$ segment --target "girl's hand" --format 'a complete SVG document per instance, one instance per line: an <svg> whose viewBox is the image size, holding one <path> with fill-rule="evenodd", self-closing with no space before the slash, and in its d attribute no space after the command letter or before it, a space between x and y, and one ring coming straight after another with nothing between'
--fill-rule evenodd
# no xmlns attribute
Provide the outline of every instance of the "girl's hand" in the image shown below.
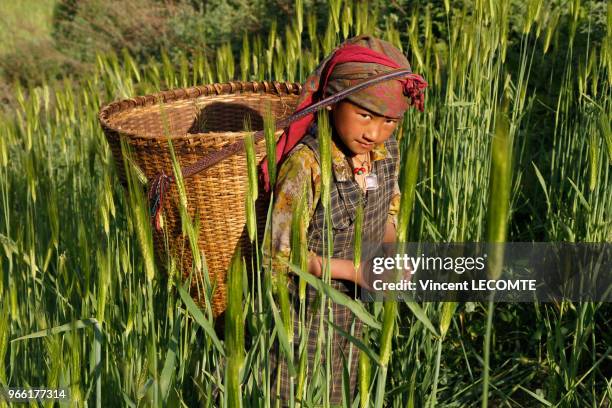
<svg viewBox="0 0 612 408"><path fill-rule="evenodd" d="M396 237L397 233L396 228L394 224L388 221L385 225L385 229L383 239L383 244L387 244L396 242Z"/></svg>
<svg viewBox="0 0 612 408"><path fill-rule="evenodd" d="M354 283L358 285L362 288L368 291L372 291L374 290L369 281L367 277L371 275L371 262L361 263L355 275Z"/></svg>
<svg viewBox="0 0 612 408"><path fill-rule="evenodd" d="M321 258L317 256L310 256L309 259L308 268L308 272L317 277L320 278L322 274L322 267Z"/></svg>
<svg viewBox="0 0 612 408"><path fill-rule="evenodd" d="M385 257L395 258L398 252L396 241L396 229L393 223L387 222L385 229L385 236L383 240L383 250ZM397 269L402 271L402 279L410 281L412 277L412 265L405 265L402 259L401 266Z"/></svg>

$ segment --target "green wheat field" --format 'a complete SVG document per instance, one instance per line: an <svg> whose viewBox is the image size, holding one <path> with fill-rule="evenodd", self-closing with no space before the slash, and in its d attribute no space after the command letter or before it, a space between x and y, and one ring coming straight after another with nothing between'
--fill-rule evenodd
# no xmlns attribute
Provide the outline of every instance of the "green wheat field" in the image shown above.
<svg viewBox="0 0 612 408"><path fill-rule="evenodd" d="M263 80L302 81L319 60L348 37L368 32L393 43L409 55L413 70L429 81L424 114L410 110L397 133L403 157L400 184L403 193L398 241L463 242L543 241L612 242L612 5L607 3L607 28L602 41L591 40L589 11L578 0L549 2L534 0L522 2L520 32L508 33L512 15L509 2L476 0L459 9L444 0L444 16L413 15L401 26L388 19L383 30L375 28L380 19L364 2L330 0L327 25L319 36L315 17L298 0L293 18L275 26L268 35L244 36L236 61L229 43L218 48L213 59L197 53L140 64L127 52L98 55L94 73L75 82L50 80L41 86L11 86L15 109L0 114L0 387L68 388L71 399L60 406L270 407L269 348L277 337L295 369L293 407L329 406L328 384L333 374L324 367L306 384L302 355L292 355L293 345L303 340L289 332L287 297L274 291L257 258L261 273L255 288L246 288L242 265L237 259L228 272L229 301L224 336L218 336L211 315L195 305L176 276L168 280L154 262L143 186L133 180L128 194L119 183L112 155L97 118L101 106L114 100L170 89L233 80ZM352 351L360 353L359 396L345 407L612 407L612 308L607 303L432 303L388 302L363 305L348 303L367 324L366 336ZM325 354L333 330L321 331ZM324 301L339 300L337 293L325 291ZM193 241L198 231L187 228ZM11 405L0 398L0 407Z"/></svg>

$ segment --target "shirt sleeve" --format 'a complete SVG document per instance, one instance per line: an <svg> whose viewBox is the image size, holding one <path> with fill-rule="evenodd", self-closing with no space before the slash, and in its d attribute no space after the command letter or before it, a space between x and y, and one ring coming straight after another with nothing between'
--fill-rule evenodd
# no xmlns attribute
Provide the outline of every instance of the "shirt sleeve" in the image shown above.
<svg viewBox="0 0 612 408"><path fill-rule="evenodd" d="M398 219L398 215L400 207L401 196L401 192L399 188L399 179L400 163L400 159L399 154L396 163L395 179L393 191L388 213L387 223L393 224L397 231Z"/></svg>
<svg viewBox="0 0 612 408"><path fill-rule="evenodd" d="M306 204L305 211L308 215L306 229L308 228L308 224L313 215L320 196L320 169L312 152L307 146L299 146L290 155L279 168L274 191L271 228L266 232L262 249L265 268L271 266L271 271L274 276L281 271L288 271L288 267L284 265L281 261L289 262L291 258L291 235L292 219L302 194L305 194ZM312 250L308 253L316 255Z"/></svg>

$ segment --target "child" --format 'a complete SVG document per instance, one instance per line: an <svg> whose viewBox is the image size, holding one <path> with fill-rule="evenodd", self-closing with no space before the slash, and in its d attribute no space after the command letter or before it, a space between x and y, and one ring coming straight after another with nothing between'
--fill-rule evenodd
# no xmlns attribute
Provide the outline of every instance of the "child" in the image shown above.
<svg viewBox="0 0 612 408"><path fill-rule="evenodd" d="M368 288L363 266L355 271L353 258L355 213L360 200L364 199L362 243L394 242L395 238L400 196L398 183L399 157L397 142L393 135L399 121L411 103L423 110L423 96L421 91L427 84L420 76L412 74L407 78L387 81L365 88L326 108L329 114L332 131L331 155L332 163L331 205L330 209L333 238L333 254L330 263L331 286L351 297L356 291L355 285ZM301 195L305 183L308 215L308 272L321 278L324 249L323 230L324 210L320 200L321 174L316 117L309 115L289 126L277 144L277 161L281 163L274 188L273 227L264 244L264 256L272 259L272 274L287 268L279 260L290 260L291 224L295 203ZM364 80L373 75L396 68L410 68L409 63L399 50L389 43L367 35L350 38L322 62L306 81L297 109L302 109L319 100ZM314 303L318 292L307 284L306 297L306 325L311 324L308 335L308 354L307 383L311 381L314 370L326 365L325 358L331 358L332 376L330 404L342 404L343 355L350 373L348 386L351 398L355 397L359 350L354 346L349 360L350 342L333 329L332 356L325 356L325 348L322 344L322 358L318 366L313 367L319 329L319 306ZM280 399L284 406L289 400L289 376L286 363L277 345L271 355L273 375L271 395L276 396L276 388L280 380ZM333 323L349 334L354 324L353 337L360 338L363 324L347 307L333 303ZM296 276L290 273L288 281L294 325L294 353L296 364L299 358L298 287ZM265 163L262 167L265 187L269 188ZM332 328L326 324L322 329Z"/></svg>

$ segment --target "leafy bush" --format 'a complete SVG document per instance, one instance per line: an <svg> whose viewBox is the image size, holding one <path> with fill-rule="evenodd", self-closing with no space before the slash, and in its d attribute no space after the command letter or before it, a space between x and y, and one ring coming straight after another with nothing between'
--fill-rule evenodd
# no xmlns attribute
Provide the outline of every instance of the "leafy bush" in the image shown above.
<svg viewBox="0 0 612 408"><path fill-rule="evenodd" d="M6 83L10 83L19 82L25 84L39 84L46 80L56 77L60 77L76 70L81 64L77 61L72 61L54 47L51 41L47 40L39 42L21 41L14 46L12 50L2 55L0 59L0 79Z"/></svg>
<svg viewBox="0 0 612 408"><path fill-rule="evenodd" d="M89 63L95 62L96 53L107 53L125 48L133 55L140 59L145 58L158 54L161 49L168 45L172 29L169 23L174 16L182 12L185 6L181 4L165 3L149 0L108 1L102 0L85 0L77 2L67 0L59 3L56 9L53 33L57 48L74 59Z"/></svg>
<svg viewBox="0 0 612 408"><path fill-rule="evenodd" d="M179 0L172 1L152 0L60 0L55 8L53 35L57 48L74 59L89 64L95 63L96 52L104 53L126 49L140 64L151 59L159 60L163 49L173 58L184 52L190 54L201 52L210 57L219 45L229 42L237 44L244 32L251 33L255 32L266 33L274 20L293 13L293 3L287 0L274 1L270 0L245 1L220 0L215 2ZM314 6L317 1L309 0L304 2L306 7ZM324 6L326 2L320 2L319 6Z"/></svg>

